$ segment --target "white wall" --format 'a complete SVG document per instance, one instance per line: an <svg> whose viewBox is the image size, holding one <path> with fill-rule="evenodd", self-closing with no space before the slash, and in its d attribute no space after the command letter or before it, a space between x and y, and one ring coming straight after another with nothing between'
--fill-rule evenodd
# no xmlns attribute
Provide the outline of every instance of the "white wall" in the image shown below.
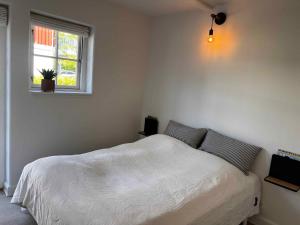
<svg viewBox="0 0 300 225"><path fill-rule="evenodd" d="M9 76L10 119L9 124L7 150L6 186L13 187L17 184L22 169L28 163L38 158L51 155L80 153L135 140L139 126L141 110L145 68L148 51L149 23L148 18L139 14L103 1L91 0L63 0L53 0L49 1L43 0L9 0L10 8L10 18L9 33L11 70ZM29 17L31 9L37 10L77 21L83 23L94 26L96 30L93 92L92 96L72 95L57 95L33 94L28 91L28 61Z"/></svg>
<svg viewBox="0 0 300 225"><path fill-rule="evenodd" d="M244 141L261 146L266 149L259 157L254 170L263 178L267 175L270 161L271 154L276 152L280 148L300 153L300 55L300 38L299 19L300 0L254 0L250 1L242 0L234 0L226 6L229 16L228 21L221 27L215 26L216 42L209 44L207 39L210 22L209 13L199 12L182 13L158 17L153 21L151 44L151 53L149 71L146 81L146 87L143 117L149 114L158 117L160 121L160 130L164 130L169 118L197 127L208 127ZM286 190L268 183L263 182L263 199L262 212L259 223L271 221L279 225L298 225L300 220L300 194Z"/></svg>
<svg viewBox="0 0 300 225"><path fill-rule="evenodd" d="M4 159L5 154L4 153L4 143L5 145L4 138L4 133L5 123L4 119L5 109L4 110L5 102L5 95L4 97L5 91L5 72L6 68L5 66L6 46L6 27L1 27L0 25L0 188L2 188L3 187L4 179L5 160Z"/></svg>

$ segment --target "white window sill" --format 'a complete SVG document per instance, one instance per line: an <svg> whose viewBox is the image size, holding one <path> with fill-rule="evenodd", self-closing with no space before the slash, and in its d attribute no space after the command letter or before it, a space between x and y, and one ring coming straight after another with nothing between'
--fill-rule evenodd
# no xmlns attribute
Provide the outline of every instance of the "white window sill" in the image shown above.
<svg viewBox="0 0 300 225"><path fill-rule="evenodd" d="M92 92L86 92L88 91L83 92L83 91L65 90L56 90L53 92L44 92L38 89L30 89L29 92L35 94L53 95L58 95L56 94L61 95L92 95Z"/></svg>

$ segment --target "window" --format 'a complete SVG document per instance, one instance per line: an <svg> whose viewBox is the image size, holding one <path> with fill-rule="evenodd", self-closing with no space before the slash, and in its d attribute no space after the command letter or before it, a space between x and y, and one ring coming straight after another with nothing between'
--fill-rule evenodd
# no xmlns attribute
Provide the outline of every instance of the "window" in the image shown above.
<svg viewBox="0 0 300 225"><path fill-rule="evenodd" d="M43 69L49 69L53 70L57 73L56 82L56 90L68 92L69 91L84 92L88 91L90 85L87 81L91 80L89 77L91 73L88 67L91 66L88 61L88 57L90 48L90 28L88 27L41 15L35 13L31 13L31 70L31 88L36 89L40 88L42 76L39 72Z"/></svg>

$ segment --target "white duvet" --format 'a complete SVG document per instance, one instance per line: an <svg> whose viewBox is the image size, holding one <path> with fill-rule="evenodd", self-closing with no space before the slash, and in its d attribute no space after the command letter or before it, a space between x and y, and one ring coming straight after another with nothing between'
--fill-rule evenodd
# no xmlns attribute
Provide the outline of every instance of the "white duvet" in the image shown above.
<svg viewBox="0 0 300 225"><path fill-rule="evenodd" d="M68 156L57 156L40 159L27 165L24 169L11 202L24 205L33 216L39 225L191 225L237 225L248 216L258 213L258 207L253 206L255 197L259 197L259 184L256 175L246 176L236 168L222 159L199 150L194 149L180 141L164 135L155 135L133 143L122 145L108 149L100 150L80 155Z"/></svg>

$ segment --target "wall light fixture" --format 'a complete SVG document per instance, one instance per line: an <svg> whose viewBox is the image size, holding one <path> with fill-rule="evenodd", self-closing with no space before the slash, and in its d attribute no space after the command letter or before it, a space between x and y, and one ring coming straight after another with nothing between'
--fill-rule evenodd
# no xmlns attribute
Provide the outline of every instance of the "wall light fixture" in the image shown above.
<svg viewBox="0 0 300 225"><path fill-rule="evenodd" d="M217 14L211 14L212 21L211 26L211 30L210 28L209 33L208 42L212 43L214 40L214 33L213 26L215 22L217 25L221 25L225 23L227 17L225 13L221 12Z"/></svg>

